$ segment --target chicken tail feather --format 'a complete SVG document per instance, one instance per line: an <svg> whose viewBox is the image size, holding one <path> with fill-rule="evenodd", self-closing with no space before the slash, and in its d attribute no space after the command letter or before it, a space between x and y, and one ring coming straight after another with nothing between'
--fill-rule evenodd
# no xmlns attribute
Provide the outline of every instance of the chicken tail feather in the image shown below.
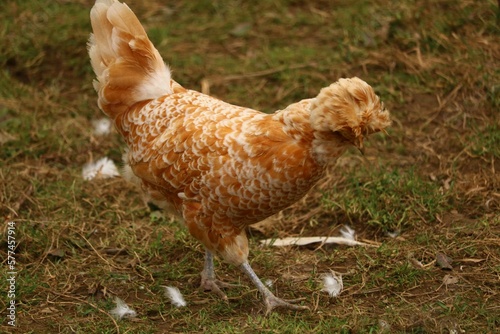
<svg viewBox="0 0 500 334"><path fill-rule="evenodd" d="M98 93L98 105L109 117L114 118L135 104L154 99L172 92L171 72L156 49L148 38L144 29L136 16L128 6L115 0L97 0L91 11L90 15L93 32L89 37L88 48L92 66L97 78L94 82L94 87Z"/></svg>

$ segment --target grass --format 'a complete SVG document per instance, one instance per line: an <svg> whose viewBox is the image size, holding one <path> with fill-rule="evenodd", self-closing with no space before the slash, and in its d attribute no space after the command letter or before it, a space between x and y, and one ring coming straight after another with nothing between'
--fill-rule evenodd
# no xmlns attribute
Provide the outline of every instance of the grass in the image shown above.
<svg viewBox="0 0 500 334"><path fill-rule="evenodd" d="M424 180L416 173L414 167L407 170L396 170L392 171L376 169L371 166L350 172L344 183L340 183L324 196L324 207L332 209L338 208L347 215L348 220L352 225L356 221L361 221L369 225L373 225L385 231L399 230L419 218L427 223L434 223L437 219L436 215L443 211L447 208L447 192L438 184Z"/></svg>
<svg viewBox="0 0 500 334"><path fill-rule="evenodd" d="M364 158L352 150L342 157L307 197L272 220L250 229L251 261L258 275L273 282L273 291L285 298L301 298L312 312L278 311L265 318L259 294L235 267L216 261L218 278L240 286L227 290L228 304L198 289L204 249L178 224L149 208L135 189L121 178L85 182L80 173L84 163L106 156L119 163L125 145L115 132L104 137L93 134L91 120L102 117L92 86L93 77L86 50L92 0L56 1L14 0L2 6L0 36L5 46L0 51L0 213L3 219L0 253L7 259L7 221L16 222L17 300L18 331L29 333L167 333L202 332L227 333L383 333L493 332L500 324L498 296L500 213L498 86L500 48L499 11L497 1L397 1L300 1L279 0L256 2L207 1L183 1L170 4L155 0L128 3L144 24L152 40L174 70L174 77L187 88L200 89L202 82L208 83L211 94L233 103L271 112L298 100L316 95L321 88L341 77L359 76L373 85L395 119L388 136L378 135L369 138ZM316 245L312 247L260 248L258 241L266 237L336 235L344 223L356 229L358 239L378 242L378 247L355 247ZM343 274L344 290L336 299L321 291L321 275L332 269ZM109 315L117 295L138 312L138 318L116 321ZM188 308L174 308L164 295L163 286L177 286L189 302ZM451 272L440 269L434 262L439 251L453 259ZM0 291L7 291L7 262L2 261ZM1 293L0 308L3 318L9 299ZM446 274L458 277L457 283L445 285ZM2 317L1 332L13 331Z"/></svg>

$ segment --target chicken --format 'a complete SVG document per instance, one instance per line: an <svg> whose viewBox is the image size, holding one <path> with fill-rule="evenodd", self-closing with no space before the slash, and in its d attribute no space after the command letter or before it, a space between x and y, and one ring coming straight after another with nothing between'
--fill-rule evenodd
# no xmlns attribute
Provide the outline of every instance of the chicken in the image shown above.
<svg viewBox="0 0 500 334"><path fill-rule="evenodd" d="M278 307L297 309L308 308L276 297L260 280L247 261L249 252L246 227L274 214L296 202L322 177L328 164L334 161L350 146L363 147L363 139L369 134L384 130L391 123L389 114L370 86L359 78L341 79L324 89L314 98L302 100L272 114L267 114L247 108L232 105L193 90L186 89L173 80L169 69L149 39L138 19L128 6L115 0L97 0L90 14L93 33L90 37L88 46L91 63L97 78L94 82L100 109L113 120L118 131L125 139L128 149L124 159L128 178L136 181L154 202L178 214L193 237L206 247L205 265L201 275L201 287L227 298L220 288L225 285L216 279L213 263L213 255L217 255L227 262L241 268L262 294L267 313Z"/></svg>

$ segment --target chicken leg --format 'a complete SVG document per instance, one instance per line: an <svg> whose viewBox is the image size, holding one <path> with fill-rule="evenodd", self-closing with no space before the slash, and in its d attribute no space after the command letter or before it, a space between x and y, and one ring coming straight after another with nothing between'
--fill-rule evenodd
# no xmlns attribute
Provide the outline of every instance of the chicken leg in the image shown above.
<svg viewBox="0 0 500 334"><path fill-rule="evenodd" d="M250 278L262 295L266 306L266 315L268 315L274 308L281 307L296 310L305 310L310 308L305 306L291 304L294 302L297 302L302 299L295 299L286 301L275 296L262 282L253 270L249 263L246 260L240 267L245 274Z"/></svg>
<svg viewBox="0 0 500 334"><path fill-rule="evenodd" d="M221 289L221 287L231 287L235 286L221 281L216 278L215 273L213 259L213 255L207 248L205 255L204 269L201 273L201 279L200 288L206 291L211 291L215 293L225 301L229 300L227 296Z"/></svg>

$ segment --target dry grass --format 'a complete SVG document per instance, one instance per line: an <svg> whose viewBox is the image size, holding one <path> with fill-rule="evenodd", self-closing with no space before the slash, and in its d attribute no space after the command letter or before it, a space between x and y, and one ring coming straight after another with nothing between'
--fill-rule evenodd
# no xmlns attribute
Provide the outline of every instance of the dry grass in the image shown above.
<svg viewBox="0 0 500 334"><path fill-rule="evenodd" d="M16 290L18 333L165 333L198 332L243 333L265 332L364 333L400 332L423 333L493 333L500 324L499 310L500 240L500 126L498 114L500 103L500 49L497 2L489 1L308 1L274 1L251 3L224 1L194 1L171 4L153 0L129 4L145 24L152 39L174 70L174 76L186 87L202 89L224 100L270 112L300 99L316 95L319 89L342 76L360 76L374 86L394 116L390 136L373 136L363 158L353 151L343 157L304 200L251 230L251 261L256 271L263 279L271 279L278 296L303 299L312 312L278 312L264 318L259 295L237 269L218 262L217 273L225 282L238 282L241 286L228 290L229 304L197 289L203 260L202 249L180 225L149 209L135 189L120 178L84 182L81 175L82 164L106 156L119 163L124 145L116 133L98 137L92 131L92 120L101 117L91 84L92 75L84 44L90 30L88 18L92 0L61 1L11 1L2 8L0 36L6 47L0 50L0 213L4 219L0 249L4 259L1 270L7 276L7 221L16 222L17 285ZM380 242L377 248L352 248L328 245L282 248L260 248L257 241L265 237L336 235L344 223L354 227L358 238ZM321 290L321 275L332 269L344 275L344 292L334 300ZM117 321L110 316L117 295L138 312L138 318ZM162 292L165 285L179 286L190 306L175 309ZM452 271L439 268L435 263L438 252L453 258ZM2 294L0 307L6 315L7 294ZM2 317L2 332L15 332ZM1 281L2 291L7 291L6 279Z"/></svg>

